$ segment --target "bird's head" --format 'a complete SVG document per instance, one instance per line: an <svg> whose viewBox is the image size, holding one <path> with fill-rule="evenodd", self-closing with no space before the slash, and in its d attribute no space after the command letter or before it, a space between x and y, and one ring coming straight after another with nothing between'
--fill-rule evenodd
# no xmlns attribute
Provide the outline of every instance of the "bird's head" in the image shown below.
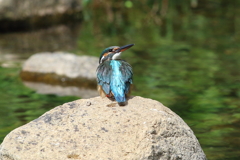
<svg viewBox="0 0 240 160"><path fill-rule="evenodd" d="M121 47L117 46L112 46L105 49L103 51L101 54L100 58L99 59L99 64L100 64L107 60L112 60L119 59L122 52L129 48L133 46L135 44L129 44Z"/></svg>

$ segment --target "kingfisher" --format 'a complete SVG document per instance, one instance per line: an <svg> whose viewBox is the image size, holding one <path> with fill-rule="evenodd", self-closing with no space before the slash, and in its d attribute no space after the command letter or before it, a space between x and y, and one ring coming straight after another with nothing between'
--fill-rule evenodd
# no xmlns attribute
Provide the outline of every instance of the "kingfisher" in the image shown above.
<svg viewBox="0 0 240 160"><path fill-rule="evenodd" d="M133 73L132 68L130 64L120 58L122 52L128 49L134 45L135 44L129 44L121 47L117 46L112 46L105 49L103 51L100 56L99 61L99 65L97 69L97 75L98 91L101 97L107 97L111 99L115 99L121 107L122 106L126 105L126 97L129 95L130 91L130 86L133 82L133 77L132 79Z"/></svg>

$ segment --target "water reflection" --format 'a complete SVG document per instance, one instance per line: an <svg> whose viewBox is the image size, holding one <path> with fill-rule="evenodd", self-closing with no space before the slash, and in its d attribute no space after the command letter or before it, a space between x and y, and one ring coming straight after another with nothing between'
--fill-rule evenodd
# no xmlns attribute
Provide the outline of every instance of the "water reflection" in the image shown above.
<svg viewBox="0 0 240 160"><path fill-rule="evenodd" d="M0 34L0 54L12 53L17 55L21 58L25 58L29 57L29 55L39 52L54 51L63 50L61 51L67 50L71 50L75 48L76 48L76 44L78 36L80 24L76 24L71 26L65 25L60 25L44 29L35 30L33 31L12 33ZM18 55L21 54L21 56Z"/></svg>
<svg viewBox="0 0 240 160"><path fill-rule="evenodd" d="M38 93L41 94L51 94L61 96L75 96L83 98L89 98L98 96L98 93L96 89L81 88L76 86L66 86L52 85L44 83L29 82L25 81L26 82L23 82L25 86L34 90Z"/></svg>

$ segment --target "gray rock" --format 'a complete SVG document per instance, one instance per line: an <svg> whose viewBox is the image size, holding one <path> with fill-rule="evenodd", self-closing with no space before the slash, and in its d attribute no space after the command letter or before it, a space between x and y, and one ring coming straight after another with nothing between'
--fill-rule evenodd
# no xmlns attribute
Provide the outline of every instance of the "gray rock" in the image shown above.
<svg viewBox="0 0 240 160"><path fill-rule="evenodd" d="M12 20L22 19L34 16L38 16L39 17L49 15L54 15L75 12L77 12L81 10L81 0L20 0L22 1L16 0L0 0L0 19L14 19Z"/></svg>
<svg viewBox="0 0 240 160"><path fill-rule="evenodd" d="M90 56L78 56L73 54L60 52L55 52L53 53L47 52L45 53L40 53L32 55L24 64L22 70L24 72L45 73L45 74L49 73L53 73L58 75L61 76L65 76L71 78L77 78L79 77L94 80L96 79L96 69L98 65L98 58Z"/></svg>
<svg viewBox="0 0 240 160"><path fill-rule="evenodd" d="M198 160L205 160L206 157L200 146L200 145L193 132L181 118L169 109L158 102L153 100L139 97L133 97L128 100L128 105L124 107L119 107L116 103L116 107L106 107L113 102L106 98L95 97L90 99L82 99L64 104L53 109L47 112L39 118L34 120L29 123L14 130L6 136L3 142L0 146L0 160L41 160L45 159L50 160L76 159L89 160L105 160L109 159L116 160Z"/></svg>

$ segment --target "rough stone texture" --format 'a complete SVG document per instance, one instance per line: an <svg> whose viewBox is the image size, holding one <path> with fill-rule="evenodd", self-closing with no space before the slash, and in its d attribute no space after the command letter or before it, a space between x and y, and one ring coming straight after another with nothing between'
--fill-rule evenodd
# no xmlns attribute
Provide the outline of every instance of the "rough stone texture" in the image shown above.
<svg viewBox="0 0 240 160"><path fill-rule="evenodd" d="M89 79L94 80L96 79L96 69L98 65L98 58L89 56L78 56L73 54L60 52L55 52L53 53L47 52L45 53L38 53L31 56L24 64L22 69L23 71L41 73L54 73L61 76L65 76L71 78L76 78L80 77Z"/></svg>
<svg viewBox="0 0 240 160"><path fill-rule="evenodd" d="M44 16L49 15L62 14L66 12L80 11L81 9L81 0L0 0L0 19L23 19L27 17L36 16Z"/></svg>
<svg viewBox="0 0 240 160"><path fill-rule="evenodd" d="M106 98L95 97L90 99L83 99L61 105L51 110L35 120L14 130L6 136L3 142L0 146L0 160L47 160L61 160L70 159L93 160L147 160L202 160L206 159L205 155L202 150L199 143L191 129L187 125L180 117L157 101L139 97L133 97L128 100L128 105L124 107L106 107L113 102Z"/></svg>

